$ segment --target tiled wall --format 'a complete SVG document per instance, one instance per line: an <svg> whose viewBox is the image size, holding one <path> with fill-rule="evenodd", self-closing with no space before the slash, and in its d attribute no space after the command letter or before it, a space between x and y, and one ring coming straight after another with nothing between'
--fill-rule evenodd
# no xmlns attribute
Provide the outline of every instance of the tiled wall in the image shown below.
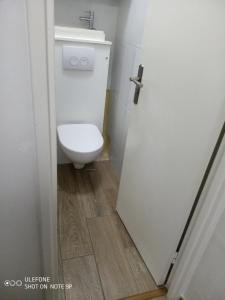
<svg viewBox="0 0 225 300"><path fill-rule="evenodd" d="M130 105L132 105L132 101L134 90L133 84L129 82L129 77L136 74L138 66L141 62L138 56L141 45L146 7L148 3L148 0L124 0L118 2L119 10L115 44L113 68L112 71L112 81L111 85L112 93L112 101L110 119L111 156L112 161L118 172L120 174L121 170L127 133L129 114Z"/></svg>

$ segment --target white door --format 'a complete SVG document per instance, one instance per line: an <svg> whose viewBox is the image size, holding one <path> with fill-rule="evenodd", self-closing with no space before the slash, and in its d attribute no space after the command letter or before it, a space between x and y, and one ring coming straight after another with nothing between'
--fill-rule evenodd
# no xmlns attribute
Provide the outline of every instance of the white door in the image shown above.
<svg viewBox="0 0 225 300"><path fill-rule="evenodd" d="M140 63L144 65L143 86L140 95L138 105L132 105L128 134L119 192L117 210L157 283L162 284L164 280L198 189L224 120L225 114L225 0L149 0L148 15L146 19L143 47L140 58Z"/></svg>

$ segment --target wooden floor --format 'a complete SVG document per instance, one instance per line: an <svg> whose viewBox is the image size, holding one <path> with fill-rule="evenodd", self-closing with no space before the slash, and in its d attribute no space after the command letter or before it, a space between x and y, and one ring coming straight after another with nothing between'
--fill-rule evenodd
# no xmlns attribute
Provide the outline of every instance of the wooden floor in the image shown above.
<svg viewBox="0 0 225 300"><path fill-rule="evenodd" d="M156 285L141 258L115 210L116 201L118 186L118 181L112 169L109 161L102 161L87 166L82 170L75 170L72 165L62 165L58 167L58 227L61 265L62 273L65 283L73 283L73 288L65 291L66 300L114 300L155 289Z"/></svg>

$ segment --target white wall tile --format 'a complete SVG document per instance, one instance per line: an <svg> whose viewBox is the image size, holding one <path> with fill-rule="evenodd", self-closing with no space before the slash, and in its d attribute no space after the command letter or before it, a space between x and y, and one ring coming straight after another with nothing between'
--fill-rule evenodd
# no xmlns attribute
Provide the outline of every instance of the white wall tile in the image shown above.
<svg viewBox="0 0 225 300"><path fill-rule="evenodd" d="M118 21L117 25L115 45L111 84L112 90L112 107L110 117L110 133L112 149L111 150L111 158L119 174L121 170L127 134L129 117L129 109L132 104L134 92L134 85L129 81L129 77L137 74L138 66L141 62L139 58L139 52L144 30L145 13L148 0L124 0L118 2L119 6Z"/></svg>

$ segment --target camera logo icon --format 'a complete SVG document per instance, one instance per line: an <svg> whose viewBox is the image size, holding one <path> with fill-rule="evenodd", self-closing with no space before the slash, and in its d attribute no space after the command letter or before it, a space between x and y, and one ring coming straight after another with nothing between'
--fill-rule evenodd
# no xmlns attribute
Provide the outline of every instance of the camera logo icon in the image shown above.
<svg viewBox="0 0 225 300"><path fill-rule="evenodd" d="M6 287L10 286L10 281L9 280L5 280L4 284Z"/></svg>
<svg viewBox="0 0 225 300"><path fill-rule="evenodd" d="M5 280L4 282L4 286L7 287L21 287L22 285L22 281L20 280Z"/></svg>

